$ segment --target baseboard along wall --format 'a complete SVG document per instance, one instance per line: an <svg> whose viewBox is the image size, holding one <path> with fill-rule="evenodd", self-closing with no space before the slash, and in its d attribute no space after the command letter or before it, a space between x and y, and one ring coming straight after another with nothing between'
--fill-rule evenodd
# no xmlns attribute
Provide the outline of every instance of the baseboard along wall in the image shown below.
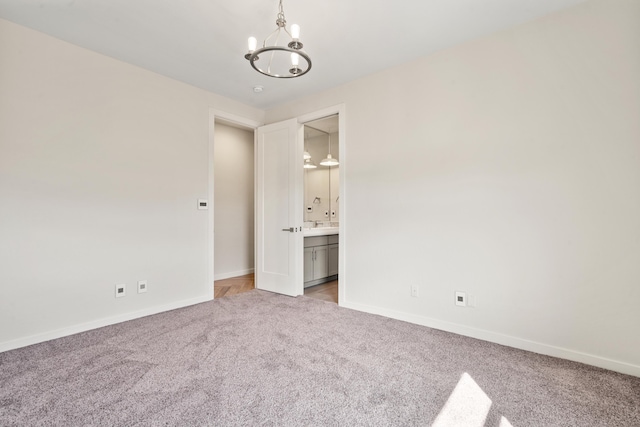
<svg viewBox="0 0 640 427"><path fill-rule="evenodd" d="M532 352L582 363L625 374L640 377L640 366L610 359L573 350L528 340L481 329L477 329L462 325L398 311L362 304L341 301L339 305L342 307L404 321L440 330L474 338Z"/></svg>
<svg viewBox="0 0 640 427"><path fill-rule="evenodd" d="M238 271L223 273L218 274L214 275L214 279L215 281L220 280L241 276L254 273L255 268L251 268L251 269L242 270Z"/></svg>
<svg viewBox="0 0 640 427"><path fill-rule="evenodd" d="M133 312L105 318L68 327L42 333L0 343L0 352L7 351L60 338L95 329L164 312L189 306L212 300L213 295L210 296L200 297L149 308Z"/></svg>

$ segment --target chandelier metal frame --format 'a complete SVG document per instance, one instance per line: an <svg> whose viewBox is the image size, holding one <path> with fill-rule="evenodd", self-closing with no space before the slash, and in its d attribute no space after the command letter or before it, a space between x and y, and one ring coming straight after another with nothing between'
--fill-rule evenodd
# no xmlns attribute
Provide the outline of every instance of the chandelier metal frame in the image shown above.
<svg viewBox="0 0 640 427"><path fill-rule="evenodd" d="M312 64L311 60L307 53L302 50L303 46L299 39L299 26L292 24L292 32L295 34L290 33L286 26L286 21L282 4L282 0L279 0L279 10L276 21L277 28L264 40L261 48L257 49L257 42L255 38L249 37L249 50L245 57L253 68L260 73L267 76L277 78L294 78L302 76L310 71ZM272 64L276 52L286 52L291 53L291 58L292 64L288 75L272 72ZM279 38L283 29L286 35L288 35L291 41L285 45L278 45ZM260 55L271 55L265 68L261 68L257 63L260 59ZM306 68L300 68L300 57L306 62ZM275 37L275 41L270 46L269 41Z"/></svg>

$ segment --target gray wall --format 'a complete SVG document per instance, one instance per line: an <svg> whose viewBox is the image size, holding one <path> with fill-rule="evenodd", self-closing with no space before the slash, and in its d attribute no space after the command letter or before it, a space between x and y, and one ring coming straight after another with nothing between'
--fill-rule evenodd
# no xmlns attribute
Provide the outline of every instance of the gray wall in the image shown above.
<svg viewBox="0 0 640 427"><path fill-rule="evenodd" d="M536 351L576 359L640 375L640 347L630 341L640 323L640 115L640 1L614 0L589 2L533 22L448 49L422 59L268 111L267 122L275 122L344 102L346 110L346 156L340 166L345 174L345 198L340 200L346 216L340 247L346 249L345 300L345 305ZM454 291L464 291L475 296L476 308L455 307ZM418 283L420 296L412 299L409 286Z"/></svg>
<svg viewBox="0 0 640 427"><path fill-rule="evenodd" d="M214 212L197 210L197 199L209 197L209 111L211 107L262 122L264 112L72 45L0 19L0 211L0 350L27 344L212 298L213 290L208 275L209 222ZM137 280L148 280L148 293L137 294L135 288ZM115 299L115 284L127 284L127 296Z"/></svg>
<svg viewBox="0 0 640 427"><path fill-rule="evenodd" d="M631 339L640 320L640 143L640 48L640 1L606 0L589 2L528 24L470 42L266 112L269 123L345 103L347 119L344 158L340 158L346 198L339 200L346 216L340 245L346 252L346 273L341 279L346 305L544 353L553 354L640 375L640 347ZM207 279L207 225L211 212L195 210L195 201L209 192L208 135L209 106L263 123L263 112L0 20L0 286L0 350L210 298L211 286ZM476 308L457 308L452 301L456 289L474 296ZM129 285L127 298L113 298L116 283ZM148 294L134 294L134 282L149 280ZM420 285L420 297L410 297L410 284Z"/></svg>

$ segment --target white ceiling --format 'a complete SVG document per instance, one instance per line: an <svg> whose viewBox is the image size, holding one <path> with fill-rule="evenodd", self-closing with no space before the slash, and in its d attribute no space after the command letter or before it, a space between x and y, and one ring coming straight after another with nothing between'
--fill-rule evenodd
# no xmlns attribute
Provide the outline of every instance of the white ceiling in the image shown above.
<svg viewBox="0 0 640 427"><path fill-rule="evenodd" d="M282 0L288 24L298 23L301 27L301 40L313 62L313 67L307 75L294 79L276 79L259 75L244 58L247 36L254 35L260 42L275 29L278 0L83 0L0 0L0 17L72 43L262 109L268 108L409 61L470 39L511 27L584 1L580 0L399 0L386 2L369 0ZM264 91L258 95L252 91L255 85L263 85Z"/></svg>

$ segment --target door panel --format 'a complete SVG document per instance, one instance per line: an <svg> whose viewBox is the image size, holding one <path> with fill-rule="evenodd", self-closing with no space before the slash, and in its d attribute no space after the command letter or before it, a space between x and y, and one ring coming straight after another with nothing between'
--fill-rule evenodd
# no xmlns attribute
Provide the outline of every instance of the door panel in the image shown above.
<svg viewBox="0 0 640 427"><path fill-rule="evenodd" d="M302 224L303 220L302 203L302 141L302 126L298 124L296 118L258 128L258 135L256 156L256 207L257 229L256 262L256 288L294 296L303 294L303 241Z"/></svg>
<svg viewBox="0 0 640 427"><path fill-rule="evenodd" d="M289 257L283 255L288 254L290 241L289 233L281 230L289 227L290 222L288 207L289 172L287 166L289 146L288 134L289 130L285 128L265 134L262 142L267 145L263 151L264 155L262 180L265 197L263 206L264 214L264 234L265 240L268 244L263 256L264 262L264 272L282 275L289 275Z"/></svg>

